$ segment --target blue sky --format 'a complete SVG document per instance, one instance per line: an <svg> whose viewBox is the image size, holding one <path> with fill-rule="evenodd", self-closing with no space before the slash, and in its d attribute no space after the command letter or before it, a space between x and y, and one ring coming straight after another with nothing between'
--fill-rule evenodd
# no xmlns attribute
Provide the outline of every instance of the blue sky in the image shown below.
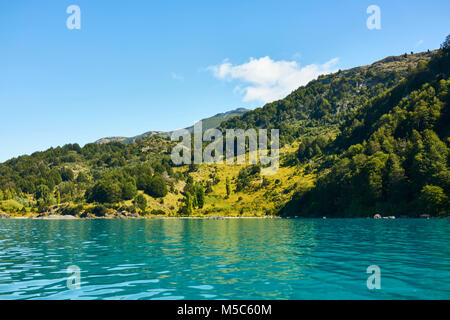
<svg viewBox="0 0 450 320"><path fill-rule="evenodd" d="M438 48L450 30L450 1L363 1L300 1L231 0L223 1L154 1L30 0L1 1L0 11L0 161L76 141L82 145L107 136L132 136L151 130L171 130L192 125L196 120L239 107L255 108L288 92L294 85L299 86L317 74L371 63L387 56ZM69 30L66 26L66 7L74 4L81 8L81 30ZM366 8L373 3L381 8L381 30L368 30Z"/></svg>

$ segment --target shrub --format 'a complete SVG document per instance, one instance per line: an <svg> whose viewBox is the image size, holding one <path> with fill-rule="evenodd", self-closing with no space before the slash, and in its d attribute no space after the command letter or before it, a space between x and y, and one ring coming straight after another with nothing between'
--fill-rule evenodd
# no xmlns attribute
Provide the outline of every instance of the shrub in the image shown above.
<svg viewBox="0 0 450 320"><path fill-rule="evenodd" d="M109 181L101 181L96 184L90 189L86 191L86 199L88 202L111 203L118 202L121 198L122 194L122 190L116 183Z"/></svg>
<svg viewBox="0 0 450 320"><path fill-rule="evenodd" d="M144 195L140 194L138 194L135 199L134 198L133 204L135 204L140 210L145 211L147 207L147 201Z"/></svg>
<svg viewBox="0 0 450 320"><path fill-rule="evenodd" d="M100 217L104 217L106 215L107 211L106 207L102 205L97 205L99 206L95 206L92 210L92 212L95 216Z"/></svg>
<svg viewBox="0 0 450 320"><path fill-rule="evenodd" d="M156 174L150 181L150 182L147 186L146 184L144 191L149 195L155 198L161 198L166 196L168 192L165 180L163 178L161 175Z"/></svg>
<svg viewBox="0 0 450 320"><path fill-rule="evenodd" d="M121 188L122 192L121 199L124 200L130 200L134 198L132 197L135 197L137 193L137 189L135 184L132 182L126 182L121 184Z"/></svg>

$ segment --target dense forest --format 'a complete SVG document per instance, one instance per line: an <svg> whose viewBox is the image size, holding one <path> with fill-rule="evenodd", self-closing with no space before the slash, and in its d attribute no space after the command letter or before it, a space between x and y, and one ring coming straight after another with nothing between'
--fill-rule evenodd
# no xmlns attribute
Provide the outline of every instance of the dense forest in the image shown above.
<svg viewBox="0 0 450 320"><path fill-rule="evenodd" d="M354 111L365 104L372 98L397 85L413 69L420 63L427 63L435 52L426 52L417 54L406 54L396 57L389 57L368 66L358 67L328 75L324 75L293 92L284 99L267 104L262 107L246 113L239 117L235 117L222 123L221 128L261 128L270 129L275 128L280 129L282 144L291 143L297 139L309 136L326 135L333 135L339 132L339 126L347 119L352 116Z"/></svg>
<svg viewBox="0 0 450 320"><path fill-rule="evenodd" d="M252 210L264 215L349 217L370 216L374 214L416 216L423 214L442 216L449 214L450 164L449 63L450 48L448 36L441 49L422 53L389 57L368 66L359 67L323 76L296 90L284 99L267 104L261 108L230 118L220 124L221 129L280 128L282 147L282 169L272 178L261 177L259 166L239 166L235 168L195 166L173 166L169 155L175 143L158 135L143 136L128 142L91 143L81 147L75 143L12 159L0 164L0 210L19 215L42 214L59 214L86 217L102 217L116 211L138 215L172 214L177 215L210 214L226 214L241 215Z"/></svg>
<svg viewBox="0 0 450 320"><path fill-rule="evenodd" d="M285 215L299 215L318 216L322 215L351 216L365 216L380 212L386 214L412 216L427 214L434 216L449 214L450 170L449 172L450 150L450 81L448 77L450 73L450 49L447 38L440 51L428 63L419 63L416 69L410 71L407 77L394 87L378 94L352 115L340 126L340 133L334 141L326 142L322 139L304 140L297 152L297 157L300 162L308 162L313 158L317 160L314 166L318 173L318 179L314 187L310 190L299 191L281 212ZM316 153L314 149L308 153L308 149L320 145Z"/></svg>
<svg viewBox="0 0 450 320"><path fill-rule="evenodd" d="M85 203L112 204L134 199L141 209L146 207L142 197L138 197L138 189L156 198L164 197L167 193L167 188L181 177L174 174L170 161L170 143L166 140L155 136L148 138L142 139L132 144L125 144L118 142L113 142L106 144L91 143L82 148L77 144L71 144L26 156L19 157L8 161L0 165L0 200L4 201L3 210L11 212L20 208L25 212L29 210L37 212L45 212L50 206L65 203L73 203L80 204ZM82 212L82 207L69 209L78 213Z"/></svg>

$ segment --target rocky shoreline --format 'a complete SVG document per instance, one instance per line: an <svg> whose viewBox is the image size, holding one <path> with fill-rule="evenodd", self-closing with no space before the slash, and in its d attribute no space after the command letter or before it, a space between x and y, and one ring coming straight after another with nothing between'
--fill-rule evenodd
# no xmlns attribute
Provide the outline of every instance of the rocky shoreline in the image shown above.
<svg viewBox="0 0 450 320"><path fill-rule="evenodd" d="M12 218L11 216L3 212L0 212L0 219L7 219Z"/></svg>
<svg viewBox="0 0 450 320"><path fill-rule="evenodd" d="M90 214L83 214L79 216L51 214L43 214L31 216L18 216L10 215L0 211L0 219L14 219L51 220L109 220L132 219L194 219L215 220L238 219L327 219L327 217L310 217L294 216L290 217L272 216L223 216L219 215L209 216L164 216L160 215L146 216L125 212L117 212L100 217ZM404 216L397 217L393 216L382 216L381 214L377 214L372 217L360 217L346 218L349 219L371 219L378 220L383 219L383 220L406 219L436 219L449 218L448 216L444 217L433 217L427 214L424 214L416 217ZM329 219L338 219L341 217L332 217Z"/></svg>

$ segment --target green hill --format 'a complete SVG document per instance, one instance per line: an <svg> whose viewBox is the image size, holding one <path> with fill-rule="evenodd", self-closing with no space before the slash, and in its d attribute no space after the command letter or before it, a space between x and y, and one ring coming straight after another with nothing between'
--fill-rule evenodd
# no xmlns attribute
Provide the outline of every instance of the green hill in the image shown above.
<svg viewBox="0 0 450 320"><path fill-rule="evenodd" d="M24 216L39 213L67 214L83 217L129 215L225 215L342 216L369 216L379 212L383 214L415 216L422 214L440 216L449 214L450 181L449 166L449 53L448 40L442 49L430 52L389 57L368 66L359 67L323 76L296 90L284 99L270 103L253 111L241 109L217 115L204 120L203 127L238 128L278 128L281 132L281 167L275 176L260 176L260 166L248 165L208 165L174 166L169 157L174 143L167 139L168 133L151 132L132 138L110 138L83 146L72 144L12 159L0 164L0 211Z"/></svg>
<svg viewBox="0 0 450 320"><path fill-rule="evenodd" d="M222 123L221 128L278 128L282 131L282 143L291 143L302 136L313 135L324 133L336 133L340 126L353 112L366 103L373 97L395 86L414 68L420 63L428 61L437 51L414 54L407 54L396 57L389 57L368 66L359 67L323 76L294 91L284 99L273 102Z"/></svg>
<svg viewBox="0 0 450 320"><path fill-rule="evenodd" d="M318 179L313 189L298 192L282 211L282 215L331 216L365 216L380 213L391 215L417 216L423 214L435 216L450 214L450 176L449 164L450 156L450 79L450 50L447 45L427 63L422 62L394 87L382 92L370 100L347 119L340 127L340 133L334 141L322 146L322 150L306 155L307 147L300 147L296 156L305 161L315 160L312 170L317 171ZM301 144L315 145L315 141L307 140Z"/></svg>

